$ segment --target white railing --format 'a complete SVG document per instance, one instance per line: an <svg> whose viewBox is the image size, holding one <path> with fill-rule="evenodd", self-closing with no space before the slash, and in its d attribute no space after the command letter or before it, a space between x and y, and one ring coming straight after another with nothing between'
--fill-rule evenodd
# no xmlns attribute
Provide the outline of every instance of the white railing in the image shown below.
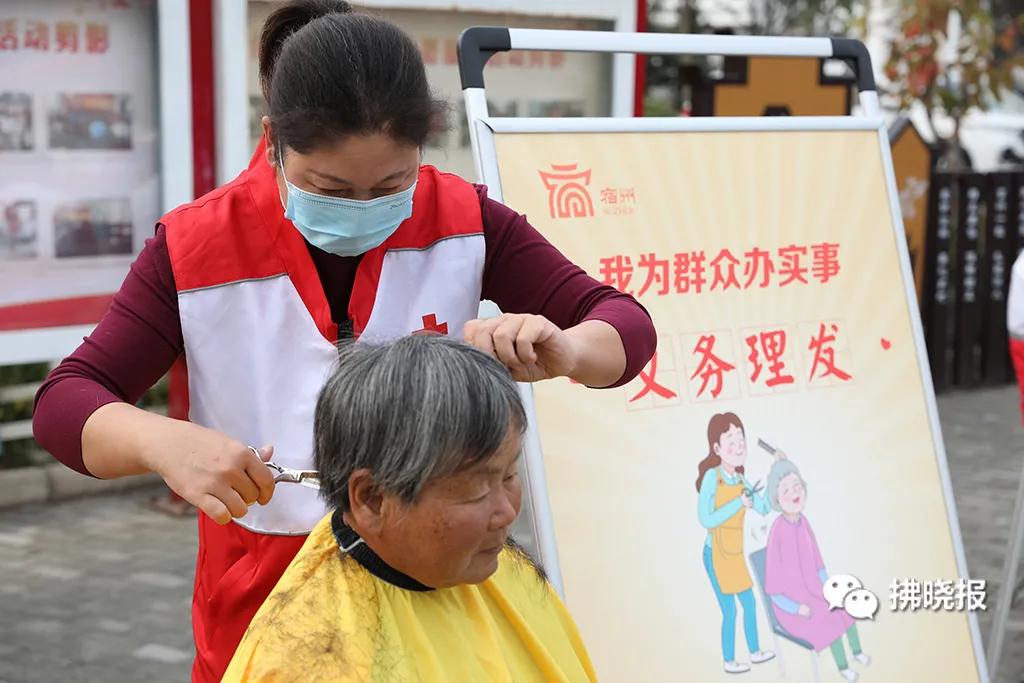
<svg viewBox="0 0 1024 683"><path fill-rule="evenodd" d="M9 452L7 445L12 442L33 438L31 417L4 421L4 417L0 417L0 470L4 465L2 459L5 452ZM5 385L0 385L0 407L13 403L32 401L42 382L35 382ZM151 405L145 407L148 411L163 415L167 415L167 405ZM166 376L156 384L159 385L166 382Z"/></svg>
<svg viewBox="0 0 1024 683"><path fill-rule="evenodd" d="M20 440L32 437L32 431L31 418L6 422L0 422L0 442L6 442ZM0 387L0 405L9 403L32 400L41 383L12 385ZM0 453L4 452L0 446Z"/></svg>

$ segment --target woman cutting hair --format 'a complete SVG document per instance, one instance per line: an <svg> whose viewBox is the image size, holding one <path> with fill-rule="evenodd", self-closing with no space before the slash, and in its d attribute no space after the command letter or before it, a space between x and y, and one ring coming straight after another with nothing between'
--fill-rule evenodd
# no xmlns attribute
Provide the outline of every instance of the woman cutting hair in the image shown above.
<svg viewBox="0 0 1024 683"><path fill-rule="evenodd" d="M707 429L708 455L698 465L698 520L708 532L702 551L703 563L722 613L721 642L724 672L732 674L750 672L750 664L736 659L737 600L742 607L743 628L751 663L760 665L776 657L772 651L760 649L753 584L744 557L744 523L747 509L765 516L771 508L765 496L746 480L744 466L747 459L747 437L742 421L733 413L723 413L712 416ZM776 457L782 457L781 452L776 452Z"/></svg>
<svg viewBox="0 0 1024 683"><path fill-rule="evenodd" d="M526 419L517 386L501 363L469 346L443 337L413 336L380 347L356 343L344 348L337 372L326 382L315 411L314 457L323 497L332 512L319 522L282 579L256 615L225 675L224 681L438 682L592 681L596 678L574 623L538 567L514 543L507 533L520 510L521 490L517 466Z"/></svg>
<svg viewBox="0 0 1024 683"><path fill-rule="evenodd" d="M425 329L460 337L504 363L518 381L566 376L592 387L620 386L634 377L654 353L655 333L649 317L634 299L591 279L539 235L521 215L487 198L485 189L421 163L421 147L441 123L444 106L431 97L419 51L407 34L385 20L353 12L344 1L310 0L285 4L267 19L260 42L260 77L270 114L263 119L264 136L247 169L227 185L163 217L98 327L51 375L38 393L33 429L37 440L67 466L102 479L156 471L174 491L199 508L199 544L193 610L196 651L193 680L218 681L247 624L325 511L324 502L305 487L276 487L266 460L297 469L311 468L313 413L317 395L336 360L339 338L392 339ZM132 403L184 353L189 371L190 422L178 421L136 409ZM493 300L506 314L492 320L477 320L480 299Z"/></svg>

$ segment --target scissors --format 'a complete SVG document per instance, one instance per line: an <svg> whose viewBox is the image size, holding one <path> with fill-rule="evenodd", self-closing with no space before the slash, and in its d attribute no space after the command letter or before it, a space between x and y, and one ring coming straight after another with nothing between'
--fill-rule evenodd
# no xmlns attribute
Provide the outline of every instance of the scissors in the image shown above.
<svg viewBox="0 0 1024 683"><path fill-rule="evenodd" d="M267 462L266 465L276 472L274 479L275 483L294 483L314 489L320 490L320 480L319 473L314 470L299 470L282 467L272 462Z"/></svg>
<svg viewBox="0 0 1024 683"><path fill-rule="evenodd" d="M744 487L744 495L752 496L756 493L760 493L763 489L763 485L760 479L755 482L754 486L748 486L750 485Z"/></svg>
<svg viewBox="0 0 1024 683"><path fill-rule="evenodd" d="M266 466L275 472L274 479L275 483L294 483L314 489L319 490L321 484L319 474L316 470L300 470L283 467L273 462L265 462ZM249 449L259 458L259 453L256 449L250 446Z"/></svg>

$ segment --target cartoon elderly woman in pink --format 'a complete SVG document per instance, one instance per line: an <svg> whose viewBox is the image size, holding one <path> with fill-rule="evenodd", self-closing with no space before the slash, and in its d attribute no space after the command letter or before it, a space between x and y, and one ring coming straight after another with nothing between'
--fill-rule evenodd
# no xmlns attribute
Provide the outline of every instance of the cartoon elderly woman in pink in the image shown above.
<svg viewBox="0 0 1024 683"><path fill-rule="evenodd" d="M771 507L781 513L770 529L766 551L765 590L772 602L771 606L781 625L789 634L809 642L817 652L829 647L843 679L856 682L858 674L850 668L841 637L846 634L854 659L862 665L869 665L872 659L862 651L855 621L842 609L831 610L823 595L823 587L828 577L818 544L809 522L803 514L806 503L807 489L798 469L790 460L776 461L768 474L766 491Z"/></svg>

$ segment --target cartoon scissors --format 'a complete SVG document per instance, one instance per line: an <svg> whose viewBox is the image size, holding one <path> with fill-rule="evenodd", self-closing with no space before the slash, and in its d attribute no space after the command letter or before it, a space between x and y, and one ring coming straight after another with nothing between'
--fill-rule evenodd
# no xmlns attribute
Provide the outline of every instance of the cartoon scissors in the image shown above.
<svg viewBox="0 0 1024 683"><path fill-rule="evenodd" d="M761 492L764 488L761 480L760 479L755 482L754 486L746 485L743 490L743 494L751 497L755 494Z"/></svg>

